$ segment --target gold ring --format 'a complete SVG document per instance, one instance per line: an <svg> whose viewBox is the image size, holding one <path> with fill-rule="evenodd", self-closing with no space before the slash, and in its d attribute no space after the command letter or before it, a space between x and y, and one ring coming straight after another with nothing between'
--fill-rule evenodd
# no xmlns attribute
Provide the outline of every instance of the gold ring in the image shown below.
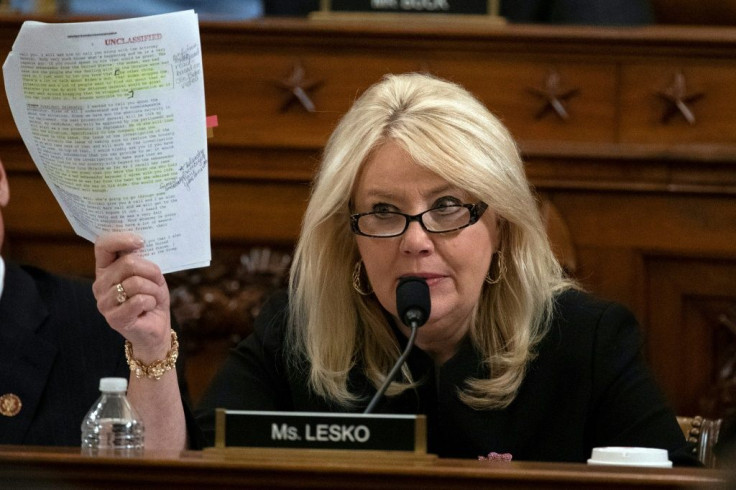
<svg viewBox="0 0 736 490"><path fill-rule="evenodd" d="M117 293L117 297L116 297L118 304L122 304L126 301L128 297L126 292L121 282L115 285L115 286Z"/></svg>

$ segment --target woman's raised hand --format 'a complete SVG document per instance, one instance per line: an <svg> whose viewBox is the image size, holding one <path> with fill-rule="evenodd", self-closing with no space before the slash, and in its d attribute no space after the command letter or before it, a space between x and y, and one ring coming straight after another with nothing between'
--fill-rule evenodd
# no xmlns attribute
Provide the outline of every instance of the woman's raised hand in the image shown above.
<svg viewBox="0 0 736 490"><path fill-rule="evenodd" d="M95 243L96 277L93 288L99 310L104 316L111 327L121 333L134 346L136 357L144 361L161 358L171 346L170 332L171 324L169 291L164 277L158 266L152 262L141 257L139 253L144 244L143 239L134 233L109 233L99 237Z"/></svg>
<svg viewBox="0 0 736 490"><path fill-rule="evenodd" d="M110 326L122 334L132 345L136 359L147 364L164 358L172 343L169 292L164 276L158 266L139 255L144 243L140 236L130 233L111 233L99 237L95 243L96 277L93 288L98 307ZM139 378L131 373L128 389L128 398L144 421L146 428L146 450L180 451L186 447L186 424L176 372L172 369L159 379Z"/></svg>

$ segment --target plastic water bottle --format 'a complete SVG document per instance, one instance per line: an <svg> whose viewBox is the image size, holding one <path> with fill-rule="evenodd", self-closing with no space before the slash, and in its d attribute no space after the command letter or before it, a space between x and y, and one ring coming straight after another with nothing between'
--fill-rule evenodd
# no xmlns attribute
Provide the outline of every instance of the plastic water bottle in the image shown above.
<svg viewBox="0 0 736 490"><path fill-rule="evenodd" d="M134 456L143 454L144 442L144 424L126 397L127 383L126 378L101 378L99 388L102 394L86 415L81 426L81 446L83 454L92 455L117 456Z"/></svg>

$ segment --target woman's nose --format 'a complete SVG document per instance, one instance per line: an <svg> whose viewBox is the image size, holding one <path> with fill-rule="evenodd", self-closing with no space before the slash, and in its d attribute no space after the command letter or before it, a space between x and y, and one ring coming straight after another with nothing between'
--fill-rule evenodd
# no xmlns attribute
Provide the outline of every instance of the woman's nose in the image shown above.
<svg viewBox="0 0 736 490"><path fill-rule="evenodd" d="M408 254L416 254L427 253L433 250L434 245L429 233L425 230L418 221L412 221L409 225L404 233L401 237L401 252Z"/></svg>

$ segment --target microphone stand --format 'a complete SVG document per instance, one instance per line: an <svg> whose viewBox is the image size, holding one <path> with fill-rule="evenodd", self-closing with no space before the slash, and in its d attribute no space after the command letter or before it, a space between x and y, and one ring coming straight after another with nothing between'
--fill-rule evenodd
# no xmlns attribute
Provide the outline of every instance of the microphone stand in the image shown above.
<svg viewBox="0 0 736 490"><path fill-rule="evenodd" d="M418 322L416 320L410 321L411 333L407 345L399 358L387 376L384 382L377 392L373 397L363 413L364 414L371 414L376 405L383 395L388 386L396 375L398 371L404 363L413 346L418 328Z"/></svg>

